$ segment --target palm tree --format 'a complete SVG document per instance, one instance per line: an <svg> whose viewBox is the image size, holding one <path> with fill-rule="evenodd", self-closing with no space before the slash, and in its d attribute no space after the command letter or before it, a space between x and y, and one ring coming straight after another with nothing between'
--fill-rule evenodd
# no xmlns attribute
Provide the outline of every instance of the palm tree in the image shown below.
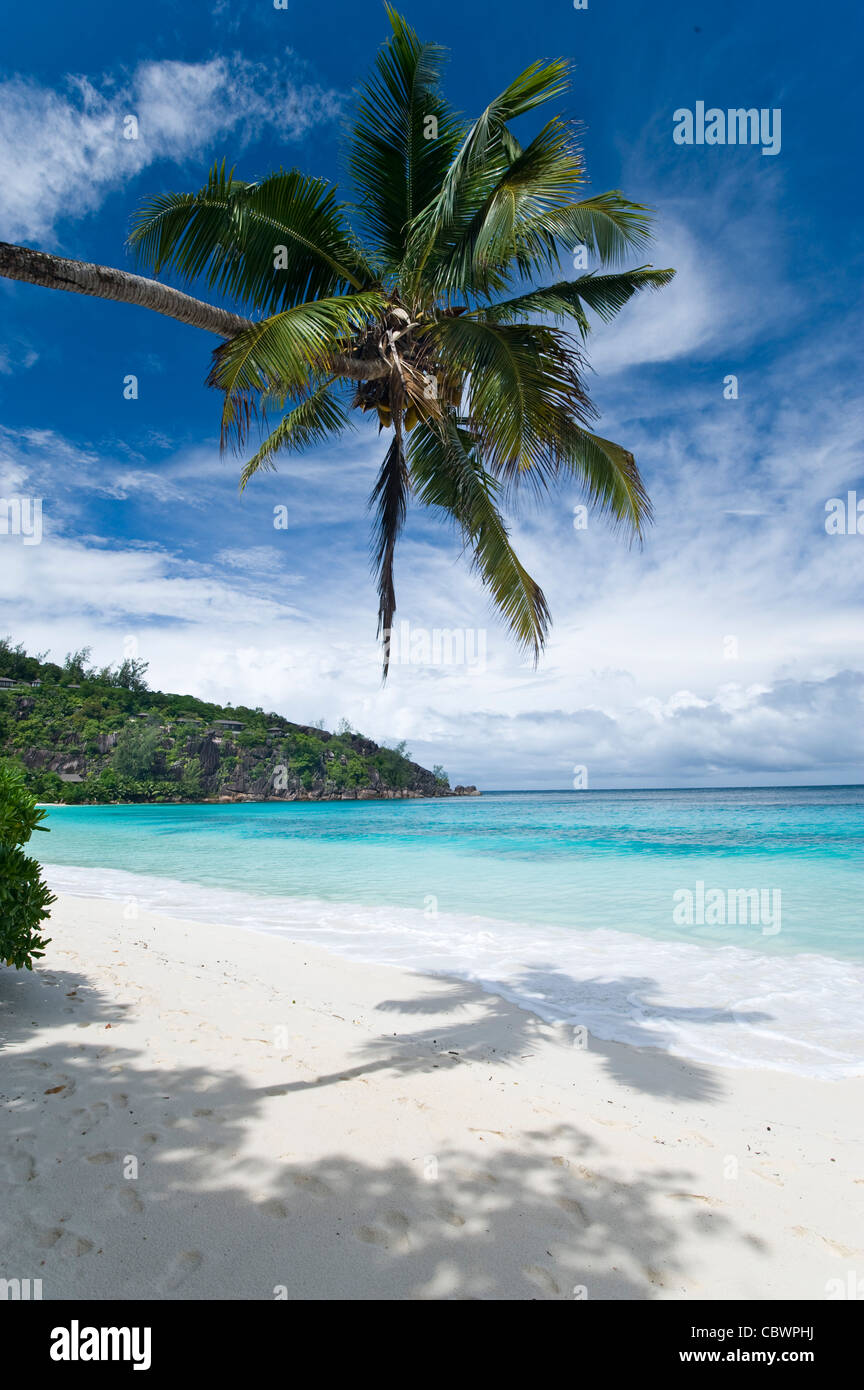
<svg viewBox="0 0 864 1390"><path fill-rule="evenodd" d="M347 155L357 199L347 206L325 180L282 169L257 183L244 182L218 163L200 192L164 194L147 202L135 216L129 242L144 269L205 283L243 313L202 302L157 280L0 244L0 275L140 305L220 335L207 382L223 392L222 441L242 450L253 422L281 416L242 470L241 487L285 451L305 449L345 430L352 409L374 413L390 439L370 499L375 517L373 548L386 679L390 632L395 611L394 554L410 498L443 511L454 523L480 577L517 640L538 659L550 618L543 592L515 555L502 513L526 484L540 492L561 479L578 480L590 500L633 537L641 539L652 509L632 453L587 428L596 415L583 381L590 311L607 321L638 291L666 285L675 271L620 267L623 259L649 241L650 211L615 192L578 198L586 175L574 125L553 115L523 148L510 129L515 119L563 96L568 74L565 61L531 63L473 122L461 120L440 93L444 49L425 42L388 6L391 33L359 98ZM541 278L561 275L561 256L581 246L594 255L602 269L539 285Z"/></svg>

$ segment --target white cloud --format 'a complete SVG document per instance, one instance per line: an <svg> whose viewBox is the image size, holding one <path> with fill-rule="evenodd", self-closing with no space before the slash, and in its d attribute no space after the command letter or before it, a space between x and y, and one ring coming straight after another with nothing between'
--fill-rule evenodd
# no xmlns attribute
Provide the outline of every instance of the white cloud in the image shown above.
<svg viewBox="0 0 864 1390"><path fill-rule="evenodd" d="M0 375L12 375L19 370L29 370L39 359L39 354L32 350L16 346L4 345L0 347Z"/></svg>
<svg viewBox="0 0 864 1390"><path fill-rule="evenodd" d="M675 268L675 279L660 291L643 291L632 299L610 325L596 323L588 348L591 365L604 376L636 366L678 361L711 361L728 356L727 372L734 373L744 346L767 337L803 311L802 295L789 292L783 234L784 223L776 205L777 190L773 185L755 184L744 167L686 195L672 196L667 188L652 194L650 166L635 158L622 178L623 186L641 189L640 197L664 210L654 223L654 237L643 261L659 268ZM639 255L628 262L635 266L643 257Z"/></svg>
<svg viewBox="0 0 864 1390"><path fill-rule="evenodd" d="M300 139L312 126L335 118L342 107L339 94L285 75L285 60L268 65L253 63L237 56L196 63L168 61L142 63L127 77L94 82L84 76L69 77L63 93L17 76L0 83L0 181L4 194L0 210L0 236L8 240L45 240L63 217L79 217L98 208L104 197L158 159L180 160L211 153L215 142L230 141L230 152L235 154L265 129L273 130L283 142Z"/></svg>
<svg viewBox="0 0 864 1390"><path fill-rule="evenodd" d="M96 479L91 480L91 486L106 496L120 500L124 500L136 494L143 494L158 503L187 502L187 493L169 478L151 471L139 469L120 473L111 481L106 481L100 484Z"/></svg>
<svg viewBox="0 0 864 1390"><path fill-rule="evenodd" d="M267 596L256 597L203 564L186 561L156 548L112 544L103 548L58 536L46 536L40 546L24 547L17 537L2 537L4 562L0 583L0 601L15 611L26 624L36 612L40 622L64 624L84 620L103 629L141 625L187 626L201 638L217 626L221 628L272 627L299 613L297 609Z"/></svg>
<svg viewBox="0 0 864 1390"><path fill-rule="evenodd" d="M596 323L588 351L591 366L601 373L617 372L634 365L669 361L700 350L718 333L730 309L718 291L716 270L704 259L704 250L683 224L671 223L651 250L651 263L659 268L675 268L676 279L659 291L644 291L630 302L611 325Z"/></svg>
<svg viewBox="0 0 864 1390"><path fill-rule="evenodd" d="M282 551L274 546L259 546L246 548L227 548L220 551L214 556L215 563L240 571L249 576L261 580L272 579L281 584L296 584L302 582L303 576L298 574L289 574L284 570L285 557Z"/></svg>

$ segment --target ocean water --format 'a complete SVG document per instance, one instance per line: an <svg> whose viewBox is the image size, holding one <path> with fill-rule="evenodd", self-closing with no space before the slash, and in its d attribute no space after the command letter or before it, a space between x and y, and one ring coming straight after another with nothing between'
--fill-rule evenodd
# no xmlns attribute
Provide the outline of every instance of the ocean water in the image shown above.
<svg viewBox="0 0 864 1390"><path fill-rule="evenodd" d="M692 1059L835 1077L864 1073L864 787L751 790L491 793L478 798L420 801L54 808L48 814L49 836L33 837L52 886L59 891L103 895L172 915L278 933L349 957L471 979L546 1018L587 1028L596 1037L658 1047Z"/></svg>

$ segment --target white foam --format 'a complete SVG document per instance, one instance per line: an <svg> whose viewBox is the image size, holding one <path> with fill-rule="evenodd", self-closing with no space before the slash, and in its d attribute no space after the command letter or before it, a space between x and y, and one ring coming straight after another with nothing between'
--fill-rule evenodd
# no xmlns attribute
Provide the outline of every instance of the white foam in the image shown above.
<svg viewBox="0 0 864 1390"><path fill-rule="evenodd" d="M864 1073L864 967L819 954L773 955L731 946L715 947L656 941L615 929L569 930L452 914L427 915L417 910L254 895L107 869L44 865L46 879L55 892L133 901L144 911L276 934L330 950L339 956L468 979L547 1020L584 1026L597 1038L659 1048L682 1057L729 1066L771 1068L803 1075L835 1079Z"/></svg>

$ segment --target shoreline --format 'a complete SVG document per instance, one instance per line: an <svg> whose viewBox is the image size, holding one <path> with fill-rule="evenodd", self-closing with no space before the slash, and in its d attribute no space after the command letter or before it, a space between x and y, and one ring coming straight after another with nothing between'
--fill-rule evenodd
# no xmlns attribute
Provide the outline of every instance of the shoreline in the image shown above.
<svg viewBox="0 0 864 1390"><path fill-rule="evenodd" d="M337 795L305 795L295 794L262 798L244 793L192 800L168 798L132 801L93 801L59 802L37 801L37 807L48 809L108 806L112 807L131 806L155 806L254 805L288 804L318 802L334 803L355 801L424 800L430 801L481 797L484 793L476 789L466 788L433 793L408 790L395 790L384 792L361 789L354 792L344 792Z"/></svg>
<svg viewBox="0 0 864 1390"><path fill-rule="evenodd" d="M127 921L123 901L61 896L45 929L52 943L34 972L0 971L0 1013L7 1038L0 1069L9 1110L0 1155L10 1181L3 1223L15 1274L43 1278L44 1298L271 1299L278 1287L290 1299L825 1299L864 1255L859 1193L864 1180L864 1142L858 1134L864 1078L830 1081L687 1062L655 1049L582 1038L466 981L342 959L322 949L230 926L210 926L142 911Z"/></svg>
<svg viewBox="0 0 864 1390"><path fill-rule="evenodd" d="M325 949L344 962L396 967L462 982L503 998L557 1026L583 1026L604 1040L651 1048L689 1062L831 1080L864 1077L864 1022L860 1018L860 999L864 994L864 968L860 962L813 951L768 955L755 945L681 941L605 927L578 930L469 913L426 911L402 904L274 894L139 871L48 863L43 865L49 887L78 898L102 898L172 918L219 926L229 921L244 932Z"/></svg>

